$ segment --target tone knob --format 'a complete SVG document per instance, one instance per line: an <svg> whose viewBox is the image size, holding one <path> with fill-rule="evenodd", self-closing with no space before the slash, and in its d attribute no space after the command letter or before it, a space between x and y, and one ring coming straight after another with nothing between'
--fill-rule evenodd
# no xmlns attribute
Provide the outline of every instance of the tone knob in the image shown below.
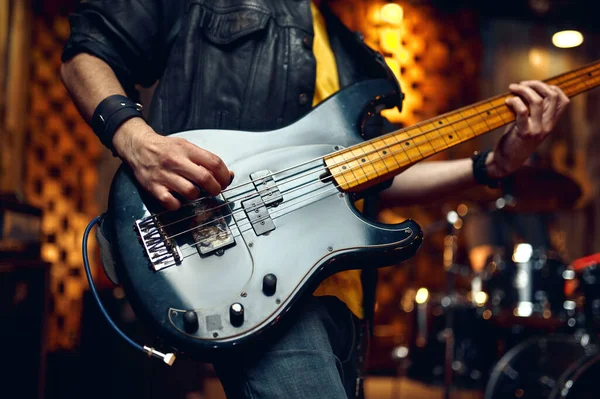
<svg viewBox="0 0 600 399"><path fill-rule="evenodd" d="M271 296L275 294L277 285L277 278L274 274L270 273L263 277L262 292L263 290L264 295L269 296Z"/></svg>
<svg viewBox="0 0 600 399"><path fill-rule="evenodd" d="M189 310L187 311L186 311L183 317L184 323L184 330L189 333L193 333L197 331L199 327L198 318L198 317L195 311Z"/></svg>
<svg viewBox="0 0 600 399"><path fill-rule="evenodd" d="M244 308L242 304L238 303L235 303L230 306L230 322L233 326L238 327L242 325L244 321Z"/></svg>

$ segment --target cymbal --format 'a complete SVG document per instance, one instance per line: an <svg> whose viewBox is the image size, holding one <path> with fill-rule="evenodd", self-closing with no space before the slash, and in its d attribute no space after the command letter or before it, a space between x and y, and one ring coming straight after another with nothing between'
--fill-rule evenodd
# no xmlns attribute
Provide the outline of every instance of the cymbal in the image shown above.
<svg viewBox="0 0 600 399"><path fill-rule="evenodd" d="M461 196L464 200L482 204L487 204L494 208L509 212L523 213L528 212L549 212L573 209L582 194L582 190L579 184L569 177L552 169L525 165L508 177L503 180L502 189L493 189L482 186L464 191Z"/></svg>

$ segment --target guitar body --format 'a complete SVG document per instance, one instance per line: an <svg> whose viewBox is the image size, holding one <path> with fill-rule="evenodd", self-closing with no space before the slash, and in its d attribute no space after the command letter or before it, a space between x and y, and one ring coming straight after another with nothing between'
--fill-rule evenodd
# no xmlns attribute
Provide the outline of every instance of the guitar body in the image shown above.
<svg viewBox="0 0 600 399"><path fill-rule="evenodd" d="M363 142L360 132L364 115L395 94L390 82L375 80L353 85L338 93L293 124L279 130L260 132L197 130L174 134L220 156L235 175L232 185L216 198L209 198L184 206L177 212L163 212L154 200L141 190L129 169L122 165L112 182L108 215L112 226L112 243L119 278L136 313L169 345L199 358L208 358L219 350L243 344L272 327L291 310L302 295L311 293L323 279L341 270L380 267L402 262L415 254L423 238L419 226L410 220L392 226L366 219L353 205L357 196L339 191L334 179L326 179L323 157L340 149Z"/></svg>

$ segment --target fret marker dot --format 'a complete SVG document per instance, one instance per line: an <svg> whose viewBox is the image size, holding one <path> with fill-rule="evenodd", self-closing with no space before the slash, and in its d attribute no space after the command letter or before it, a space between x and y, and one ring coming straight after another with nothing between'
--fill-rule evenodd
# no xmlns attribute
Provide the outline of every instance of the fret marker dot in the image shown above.
<svg viewBox="0 0 600 399"><path fill-rule="evenodd" d="M387 154L387 151L384 150L382 153L385 155Z"/></svg>
<svg viewBox="0 0 600 399"><path fill-rule="evenodd" d="M410 146L410 143L408 142L406 142L406 146Z"/></svg>
<svg viewBox="0 0 600 399"><path fill-rule="evenodd" d="M487 115L490 115L490 111L487 111Z"/></svg>
<svg viewBox="0 0 600 399"><path fill-rule="evenodd" d="M441 125L444 123L441 121L437 122Z"/></svg>
<svg viewBox="0 0 600 399"><path fill-rule="evenodd" d="M451 135L447 136L450 138L448 139L453 139L453 136Z"/></svg>
<svg viewBox="0 0 600 399"><path fill-rule="evenodd" d="M361 160L363 163L366 162L365 158L362 158Z"/></svg>
<svg viewBox="0 0 600 399"><path fill-rule="evenodd" d="M342 169L345 170L346 168L346 166L342 166Z"/></svg>

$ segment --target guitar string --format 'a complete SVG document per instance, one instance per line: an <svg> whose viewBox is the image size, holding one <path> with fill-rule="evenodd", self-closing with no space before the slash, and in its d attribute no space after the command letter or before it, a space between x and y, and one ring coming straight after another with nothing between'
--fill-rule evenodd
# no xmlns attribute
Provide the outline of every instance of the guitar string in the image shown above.
<svg viewBox="0 0 600 399"><path fill-rule="evenodd" d="M223 193L263 180L266 178L275 176L282 173L299 167L315 161L320 161L325 157L318 157L279 171L268 174L258 179L254 179L236 186L223 190ZM561 76L565 76L570 74L576 76L571 76L563 81L559 81L558 84L565 85L565 83L573 80L580 79L585 75L592 76L593 73L598 72L598 70L585 71L590 66L586 66L575 71L563 74L547 80L549 82L560 79ZM466 117L454 121L444 126L450 126L456 131L453 125L463 122L469 119L475 118L491 111L496 111L501 120L504 120L498 111L498 107L499 109L507 106L503 103ZM481 101L469 106L463 107L445 114L439 116L437 119L441 119L452 114L460 113L461 110L469 109L492 102L503 97L507 97L511 94L501 94L494 97ZM379 139L391 138L394 136L400 135L428 123L433 123L428 120L420 122L414 125L385 135L370 141L375 141ZM352 161L344 160L341 162L324 167L323 171L354 161L359 165L346 170L340 173L330 175L334 178L362 167L355 157ZM435 126L434 128L420 133L406 139L402 139L392 144L395 145L408 142L411 140L415 143L414 139L423 137L430 133L437 131L441 128ZM402 152L410 159L406 153L406 151L402 146L402 151L397 151L383 157L380 156L382 163L384 158L394 157ZM183 206L192 205L195 203L211 197L202 197L186 204ZM376 153L380 150L377 149L365 152L360 157ZM169 212L174 212L172 211L163 211L147 217L143 220ZM580 83L587 87L585 91L586 91L596 86L588 87L589 85L584 82L575 82L575 86ZM247 198L250 198L269 189L268 188L261 191L251 193ZM476 133L475 135L466 139L461 139L460 143L474 138L478 136ZM343 150L337 151L337 153L342 153L345 151L350 151L354 146ZM417 147L429 140L426 136L426 141L419 141ZM496 128L503 126L513 121L514 119L504 123ZM358 144L356 146L362 146L369 143L369 141ZM447 147L443 149L430 154L431 155L449 148ZM335 156L336 152L334 152L327 155L328 156ZM566 90L574 85L568 86L568 85L563 88ZM359 181L358 177L351 182ZM487 125L484 118L480 119ZM600 70L600 65L594 67ZM471 126L466 122L469 128L473 130ZM443 139L442 135L438 133L439 137ZM225 203L218 206L223 206L228 203ZM204 212L210 211L213 209L209 209ZM423 156L419 161L425 158ZM580 73L580 75L575 74Z"/></svg>
<svg viewBox="0 0 600 399"><path fill-rule="evenodd" d="M285 215L290 212L281 213L282 211L294 207L297 209L306 205L302 205L311 199L317 196L322 196L321 200L331 195L326 193L335 190L340 187L335 185L333 187L317 192L314 190L291 199L285 200L288 202L299 199L308 194L314 194L309 197L283 207L279 206L273 213L277 213L273 217L269 214L265 217L256 220L255 223L263 221L270 218L273 220L277 219ZM239 237L244 233L251 230L252 223L246 216L239 224L235 223L232 225L228 223L228 227L233 230L231 234L235 237ZM193 228L187 231L196 230L218 221L212 221ZM206 240L217 237L221 234L218 233L211 236L202 238ZM203 243L199 242L188 247L192 248L197 247ZM316 182L320 182L320 179L314 182L300 187L305 188ZM185 258L195 255L195 252L182 257ZM297 191L294 189L284 193L288 193L292 191ZM236 229L238 233L234 233ZM378 171L374 170L375 174ZM230 215L224 215L225 217Z"/></svg>
<svg viewBox="0 0 600 399"><path fill-rule="evenodd" d="M313 170L316 168L313 167L302 173L297 174L292 178L283 179L277 184L283 184L291 182L298 179L309 175L313 173L320 172L321 170L326 171L327 167L321 169ZM241 201L245 198L238 199L237 200L235 195L234 197L228 198L228 201L216 207L206 210L201 211L204 212L208 212L219 208L225 205L228 205L237 201ZM178 223L197 216L201 213L196 213L186 217L170 223L164 225L161 227L165 227ZM305 188L312 184L316 183L321 182L319 178L313 182L309 182L294 189L286 192L285 193L293 192L296 189L300 189ZM262 193L271 189L272 188L266 188L257 192L253 192L248 196L246 198L250 198L254 197L258 194ZM224 217L231 216L244 211L243 209L237 209ZM191 230L184 231L167 238L172 238L176 236L193 230L193 229L189 229ZM362 168L359 163L358 167L351 168L343 173L347 173L355 169ZM473 136L466 139L460 139L461 143L469 140L477 136ZM210 221L206 224L200 225L195 227L194 229L201 228L208 224L212 223ZM360 180L360 178L356 178L351 181L345 183L352 183L356 182ZM366 178L370 174L374 174L371 172L361 177L362 179ZM374 172L379 172L384 170L382 169L377 170L373 167ZM392 156L401 152L392 152ZM247 191L237 195L238 196L246 193ZM316 158L315 161L318 160L320 161L320 158ZM502 105L494 107L495 108L502 107L500 106ZM337 188L341 187L338 184ZM384 167L387 168L384 163ZM419 146L421 143L419 141Z"/></svg>
<svg viewBox="0 0 600 399"><path fill-rule="evenodd" d="M596 64L593 63L582 67L574 71L564 73L553 78L548 79L547 82L558 80L564 76L571 75L569 78L559 82L559 84L564 84L575 79L579 79L585 75L591 75L595 70L589 71L585 70ZM253 180L223 190L224 193L238 188L287 171L313 161L322 159L322 156L317 158L274 172ZM503 97L509 97L511 93L504 93L481 101L474 104L457 109L441 115L437 119L472 108L492 102ZM369 141L373 141L397 135L428 123L433 123L427 120L374 139ZM451 125L459 122L463 122L487 112L503 106L505 104L501 104L493 107L463 118L451 122ZM408 138L411 139L426 135L440 129L436 126L435 128L421 132L414 136ZM352 147L337 151L338 153L342 153L353 148ZM331 167L335 167L347 162L346 160L343 162L331 165ZM377 150L364 153L363 155L368 155L377 152ZM393 144L405 143L407 140L403 139ZM355 146L362 146L369 143L366 141ZM208 197L202 197L193 201L200 201ZM594 67L600 69L600 62ZM334 156L335 152L327 155ZM587 86L586 82L579 82L582 83Z"/></svg>
<svg viewBox="0 0 600 399"><path fill-rule="evenodd" d="M349 182L347 180L346 184L354 183L355 182L360 181L361 177L362 179L367 178L368 174L364 174L364 170L359 162L355 161L359 165L346 170L341 173L336 174L332 174L331 177L334 178L342 174L346 174L360 168L363 172L363 176L356 178ZM476 115L480 115L483 113L488 113L494 109L502 121L503 120L500 114L496 109L501 108L506 104L501 104L490 108L476 114L467 117L460 120L453 121L448 125L452 125L458 122L461 122L467 119L472 118ZM298 172L300 174L291 178L282 179L279 184L285 184L286 182L290 182L301 178L314 172L311 167L307 172ZM244 198L238 199L237 200L235 196L228 199L228 201L213 208L206 210L201 211L203 212L207 212L215 210L223 206L228 205L233 201L239 200L243 200ZM383 162L383 158L395 157L396 154L404 153L409 161L410 159L406 153L403 147L402 150L393 152L391 154L384 157L380 157L382 160L381 162L384 164L385 169L388 169L384 162ZM408 138L410 139L404 141L406 142L413 139L413 143L416 143L415 139L423 136L428 133L439 129L435 128L430 130L414 136ZM170 223L163 226L164 227L170 226L170 225L181 222L188 219L195 217L199 215L199 212L194 214L186 217L176 221ZM264 192L272 189L267 187L267 188L260 190L256 192L253 192L245 197L250 198L254 197L258 194L264 193ZM274 175L281 174L285 170L291 170L298 167L298 164L289 168L285 169L281 171L272 173L271 176L276 176ZM459 138L461 143L477 137L479 135L474 135L465 139ZM307 161L299 165L305 165L310 162L321 161L323 158L316 158L313 160ZM323 167L322 171L327 171L328 169L347 162L343 162L327 167ZM232 215L239 212L243 212L243 209L238 209L240 210L233 211L230 215ZM380 172L384 170L382 169L377 170L372 164L371 166L375 172ZM419 141L416 147L417 147L426 142L427 141L423 141ZM161 214L154 214L156 215L147 217L141 220L145 220ZM192 205L199 200L194 201L183 206ZM370 153L376 152L379 150L374 150L362 155L367 155ZM573 86L573 85L565 87L565 90L567 90ZM246 184L248 184L253 181L245 183L238 186L241 187ZM236 195L238 196L244 194L250 190L247 191ZM421 161L424 157L419 149L419 153L421 153ZM452 128L459 137L458 133L454 127ZM493 101L489 99L481 103ZM465 108L471 108L477 105L473 105ZM452 112L459 113L461 109ZM204 226L201 225L195 228L200 228ZM505 122L504 125L513 121ZM580 83L582 82L575 82L575 85ZM572 78L568 81L575 79L576 78ZM585 87L589 86L584 83ZM225 190L222 192L229 191L230 190ZM485 121L482 117L482 119L485 124ZM586 74L590 74L587 71ZM441 119L444 116L440 116ZM317 180L318 183L321 180ZM340 188L340 185L336 186ZM468 127L473 130L470 126ZM425 123L430 123L429 121ZM401 143L402 141L397 142ZM260 178L264 179L265 177ZM554 79L550 79L550 81L552 80ZM418 126L418 124L414 126ZM426 140L428 139L425 137ZM299 187L302 188L302 186ZM558 78L553 78L556 79ZM565 82L560 82L563 83ZM458 129L461 130L463 129ZM373 173L368 173L371 174ZM308 183L311 184L313 183Z"/></svg>
<svg viewBox="0 0 600 399"><path fill-rule="evenodd" d="M254 221L254 223L260 222L270 218L274 220L286 214L286 213L281 214L281 210L285 210L294 206L302 206L302 201L306 202L312 198L322 195L330 191L339 189L339 185L333 185L333 186L323 191L318 192L310 197L298 202L295 202L283 207L279 206L273 212L278 214L273 217L269 214L262 218ZM239 223L239 227L236 222L232 227L229 223L228 228L233 228L238 230L238 235L241 235L243 232L248 231L252 228L244 229L248 226L252 226L253 223L249 218L245 217ZM184 233L200 229L210 224L215 223L215 221L209 222L182 232L180 232L167 238L173 238ZM313 190L294 198L285 200L288 202L298 199L305 195L310 194L317 190ZM317 180L298 187L301 188L307 188L311 185L321 181ZM202 239L207 240L218 236L220 234L216 234ZM288 193L298 190L296 189L285 191L281 194L290 194ZM193 245L189 247L194 247L203 243L198 243ZM379 172L375 168L371 174ZM236 212L232 212L231 215ZM224 215L225 217L230 215Z"/></svg>
<svg viewBox="0 0 600 399"><path fill-rule="evenodd" d="M326 167L322 169L313 170L309 170L305 173L301 174L293 179L285 180L287 179L282 179L279 184L284 184L298 179L301 177L306 176L312 173L320 172L321 170L326 171L327 169ZM291 190L281 193L282 195L287 193L288 194L299 189L306 188L311 185L317 183L321 182L320 178L316 180L299 186ZM167 237L167 239L173 238L177 236L206 226L213 222L207 222L209 223L202 224L195 227L175 234L171 236ZM237 201L241 201L245 198L237 199L237 200L233 197L228 199L228 201L216 207L206 210L201 212L208 212L212 210L215 210L225 205L228 205ZM162 226L162 227L166 227L183 221L197 216L200 214L196 212L196 214L189 216ZM232 216L238 213L244 212L244 209L238 209L228 214L221 216L224 217ZM362 178L366 178L366 177L374 172L378 175L383 169L378 170L373 166L373 172L368 173L363 175ZM247 198L253 197L262 192L269 190L269 188L262 190L255 193L254 192L249 196ZM355 179L351 181L345 183L352 183L356 182L360 180L359 178L355 178ZM477 136L474 136L464 140L461 139L461 142L467 141ZM334 188L338 188L341 186L339 184L334 186ZM503 104L499 106L493 108L501 107ZM320 160L320 158L316 158L315 160Z"/></svg>
<svg viewBox="0 0 600 399"><path fill-rule="evenodd" d="M502 108L506 104L499 104L501 105L494 106L477 113L452 122L448 125L445 126L451 126L457 135L459 136L456 130L453 125L459 122L463 122L466 120L479 116L484 113L490 114L490 111L496 111L496 112L502 121L503 119L500 113L497 109ZM394 145L407 142L411 140L418 145L415 146L421 155L421 159L419 161L425 158L422 154L418 147L422 144L426 143L430 138L425 137L426 141L419 141L418 143L413 139L422 137L430 133L439 130L439 128L434 128L411 137L409 136L408 140L404 139L404 141L400 140L393 144ZM306 165L308 163L316 161L320 161L324 158L319 157L312 160L306 161L301 164L292 166L283 170L266 175L259 179L263 179L283 173L285 171L291 170L300 166ZM404 153L404 154L410 162L410 158L407 154L405 149L402 147L401 151L392 152L390 155L386 155L383 157L379 156L387 170L387 167L382 159L393 157L395 161L396 154ZM363 169L359 161L355 158L354 162L357 162L358 166L349 168L343 172L336 174L332 174L331 177L334 178L343 174L346 174L353 171L359 169ZM464 107L446 114L447 115L455 113L460 113L460 111L466 109L475 107L479 104L491 103L494 99L492 98L475 104L471 106ZM251 192L246 198L250 198L269 190L269 188L265 188L256 192ZM333 165L324 167L323 171L327 171L327 170L349 162L346 160ZM197 202L211 197L203 197L203 198L193 201L184 205L185 206L193 205ZM428 123L432 123L427 121L422 122L417 124L405 130L413 129L417 126ZM479 136L476 133L475 135L465 139L460 138L460 143L467 141L477 136ZM375 149L374 151L365 152L361 156L361 158L365 156L370 154L375 153L380 150ZM256 182L258 179L256 180L251 180L248 182L241 184L235 187L242 187L245 185ZM578 76L576 77L572 77L560 83L564 84L565 82L581 78ZM214 210L218 208L227 204L228 203L222 203L217 208L209 209L202 212L206 212ZM402 134L402 129L391 133L392 136L399 134ZM498 128L513 121L511 119L510 121L503 123L504 124L495 128ZM184 220L196 216L197 214L181 219ZM165 212L162 212L146 218L152 218L153 216L157 216ZM560 78L561 76L547 80L550 81L555 80ZM429 156L448 148L450 147L446 147L446 148L435 152L429 155ZM355 178L351 183L361 180L359 178ZM230 191L235 188L231 188L223 191L224 192ZM473 130L471 126L467 123L469 130ZM586 71L585 74L591 75L590 71ZM305 176L301 174L296 178L300 178ZM496 99L500 98L507 95L500 95ZM483 122L487 125L484 119L485 118L481 118ZM442 135L438 133L439 137L443 139ZM180 221L176 221L169 224L173 224ZM250 191L246 191L246 192L239 194L240 195ZM583 85L588 86L584 82ZM439 118L443 118L443 115L439 117ZM463 129L459 129L460 131L465 130ZM331 157L331 154L327 155ZM284 180L280 181L284 183ZM583 83L581 82L575 82L578 83ZM166 225L162 227L169 226ZM288 181L295 180L293 179ZM495 129L493 128L489 130ZM343 150L339 152L343 152Z"/></svg>

